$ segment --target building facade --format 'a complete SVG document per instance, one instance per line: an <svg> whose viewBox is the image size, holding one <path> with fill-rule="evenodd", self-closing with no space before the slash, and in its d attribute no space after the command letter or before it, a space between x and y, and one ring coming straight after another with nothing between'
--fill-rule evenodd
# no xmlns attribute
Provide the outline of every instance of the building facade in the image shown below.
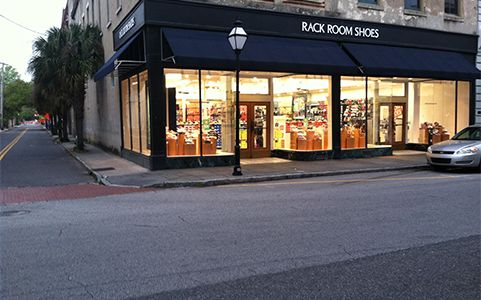
<svg viewBox="0 0 481 300"><path fill-rule="evenodd" d="M476 80L476 94L475 115L475 123L477 124L481 124L481 80ZM477 68L480 69L481 67L481 37L478 37L478 52L476 61L477 65ZM481 34L481 0L478 0L478 35Z"/></svg>
<svg viewBox="0 0 481 300"><path fill-rule="evenodd" d="M118 152L123 156L152 169L222 165L233 164L235 128L235 59L227 41L227 34L237 18L241 19L250 37L241 56L241 112L240 137L243 157L277 156L294 159L318 159L380 155L389 155L393 149L419 148L448 138L467 125L475 122L475 81L480 72L474 67L477 49L477 3L473 1L352 0L310 1L291 0L255 1L181 1L159 0L128 1L70 0L67 5L69 22L96 24L102 29L106 63L89 83L85 109L85 131L87 140Z"/></svg>

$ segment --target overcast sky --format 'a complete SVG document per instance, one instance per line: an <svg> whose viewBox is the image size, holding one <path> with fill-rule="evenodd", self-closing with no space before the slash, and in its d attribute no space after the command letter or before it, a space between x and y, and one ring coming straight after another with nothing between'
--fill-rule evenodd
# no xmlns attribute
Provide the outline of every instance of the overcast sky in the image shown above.
<svg viewBox="0 0 481 300"><path fill-rule="evenodd" d="M0 0L0 62L6 63L14 67L20 74L22 78L27 81L31 79L31 75L27 73L28 63L32 55L32 43L40 35L25 29L6 20L5 17L19 24L37 32L43 33L52 27L59 27L61 22L62 9L66 6L67 0Z"/></svg>

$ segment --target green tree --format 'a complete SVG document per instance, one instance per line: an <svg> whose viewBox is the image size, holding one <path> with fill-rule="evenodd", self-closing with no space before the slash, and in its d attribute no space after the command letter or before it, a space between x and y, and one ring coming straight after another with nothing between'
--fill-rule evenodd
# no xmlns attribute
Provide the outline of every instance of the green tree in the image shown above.
<svg viewBox="0 0 481 300"><path fill-rule="evenodd" d="M31 116L25 112L33 111L32 118L35 111L33 107L32 94L33 85L29 82L26 82L20 79L15 80L10 82L5 86L4 94L5 98L4 109L4 122L14 119L18 121L27 119Z"/></svg>
<svg viewBox="0 0 481 300"><path fill-rule="evenodd" d="M68 89L60 71L63 63L62 58L63 52L65 51L67 30L53 27L47 33L46 37L40 37L33 43L34 54L29 65L29 71L33 74L34 88L33 95L35 106L39 112L43 114L49 112L52 116L53 125L51 128L52 134L56 134L59 130L59 136L61 141L68 141L67 123L68 111L71 105L71 102L67 91Z"/></svg>
<svg viewBox="0 0 481 300"><path fill-rule="evenodd" d="M63 113L66 118L66 108L72 105L74 109L75 121L75 126L77 133L77 149L84 150L83 127L84 113L85 83L103 63L103 49L101 41L101 33L98 28L89 25L85 27L76 24L72 24L67 27L50 29L47 34L47 38L38 38L34 44L34 56L30 63L29 70L33 73L34 81L36 86L34 95L37 100L47 101L48 105Z"/></svg>
<svg viewBox="0 0 481 300"><path fill-rule="evenodd" d="M80 150L84 149L83 129L84 113L84 101L86 93L85 86L86 81L93 76L96 70L100 67L103 62L103 47L101 39L101 31L96 27L89 25L85 27L78 24L72 24L67 28L66 41L66 45L62 57L62 66L59 70L63 81L69 88L66 90L74 108L75 122L75 127L77 131L77 142L76 147Z"/></svg>
<svg viewBox="0 0 481 300"><path fill-rule="evenodd" d="M20 75L19 74L15 68L9 65L6 65L4 68L4 74L3 72L4 80L4 84L5 86L12 82L17 80L20 79Z"/></svg>

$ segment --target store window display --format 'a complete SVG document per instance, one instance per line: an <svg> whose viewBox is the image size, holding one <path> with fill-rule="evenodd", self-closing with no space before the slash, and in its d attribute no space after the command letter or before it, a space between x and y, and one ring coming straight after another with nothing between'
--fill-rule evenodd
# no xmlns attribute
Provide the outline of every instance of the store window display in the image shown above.
<svg viewBox="0 0 481 300"><path fill-rule="evenodd" d="M457 124L456 129L458 132L469 125L469 113L470 107L469 108L470 87L470 83L465 81L458 81L457 108Z"/></svg>
<svg viewBox="0 0 481 300"><path fill-rule="evenodd" d="M235 100L233 91L229 84L236 75L232 72L210 71L201 71L201 88L202 92L201 97L202 117L203 155L213 155L232 154L234 145L234 137L232 133L235 132L234 103Z"/></svg>
<svg viewBox="0 0 481 300"><path fill-rule="evenodd" d="M146 155L150 155L150 135L149 112L148 90L147 86L148 82L148 75L147 71L142 72L121 81L122 115L123 148L128 150Z"/></svg>
<svg viewBox="0 0 481 300"><path fill-rule="evenodd" d="M363 77L341 77L341 148L345 149L366 148L366 116L367 112L366 89L366 79Z"/></svg>
<svg viewBox="0 0 481 300"><path fill-rule="evenodd" d="M196 70L165 70L167 105L167 115L166 142L167 156L196 156L200 154L200 146L199 142L200 134L200 113L199 80L199 72Z"/></svg>
<svg viewBox="0 0 481 300"><path fill-rule="evenodd" d="M150 127L150 117L149 119L150 111L149 101L148 80L148 75L147 70L139 74L139 82L140 80L139 87L140 120L141 128L141 142L142 154L147 155L151 155Z"/></svg>
<svg viewBox="0 0 481 300"><path fill-rule="evenodd" d="M132 151L136 152L140 152L140 145L141 141L140 136L140 130L139 107L139 95L138 91L139 81L137 75L130 77L130 97L131 129Z"/></svg>
<svg viewBox="0 0 481 300"><path fill-rule="evenodd" d="M273 102L274 106L273 121L274 126L273 131L273 148L302 151L307 151L326 150L331 149L330 139L331 135L329 126L330 116L329 104L331 100L330 83L331 78L328 76L312 75L278 75L273 78Z"/></svg>
<svg viewBox="0 0 481 300"><path fill-rule="evenodd" d="M410 127L408 133L408 142L413 143L424 144L437 143L450 138L456 133L455 119L456 105L456 81L446 81L425 79L423 80L412 80L412 88L409 89L410 93L409 98L409 107Z"/></svg>
<svg viewBox="0 0 481 300"><path fill-rule="evenodd" d="M122 104L122 120L123 142L123 148L128 150L132 150L131 136L130 105L129 94L130 96L129 89L129 80L127 79L121 82Z"/></svg>
<svg viewBox="0 0 481 300"><path fill-rule="evenodd" d="M230 72L189 70L165 69L167 93L167 156L202 156L229 154L233 152L233 109L233 93L230 87L230 83L234 74Z"/></svg>

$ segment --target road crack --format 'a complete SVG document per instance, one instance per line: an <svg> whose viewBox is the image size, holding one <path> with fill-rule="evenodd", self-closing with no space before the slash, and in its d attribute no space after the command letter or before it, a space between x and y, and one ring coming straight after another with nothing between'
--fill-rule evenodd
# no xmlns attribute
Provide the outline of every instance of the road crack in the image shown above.
<svg viewBox="0 0 481 300"><path fill-rule="evenodd" d="M180 216L177 217L183 222L190 225L190 223L185 220L185 219Z"/></svg>
<svg viewBox="0 0 481 300"><path fill-rule="evenodd" d="M347 251L345 247L342 247L344 252L350 256L350 257L354 257L353 256L350 252Z"/></svg>
<svg viewBox="0 0 481 300"><path fill-rule="evenodd" d="M72 282L77 284L83 288L85 292L89 295L91 299L96 299L96 298L92 292L88 290L87 285L78 280L74 280L72 275L67 274L67 277L69 281L73 281Z"/></svg>

